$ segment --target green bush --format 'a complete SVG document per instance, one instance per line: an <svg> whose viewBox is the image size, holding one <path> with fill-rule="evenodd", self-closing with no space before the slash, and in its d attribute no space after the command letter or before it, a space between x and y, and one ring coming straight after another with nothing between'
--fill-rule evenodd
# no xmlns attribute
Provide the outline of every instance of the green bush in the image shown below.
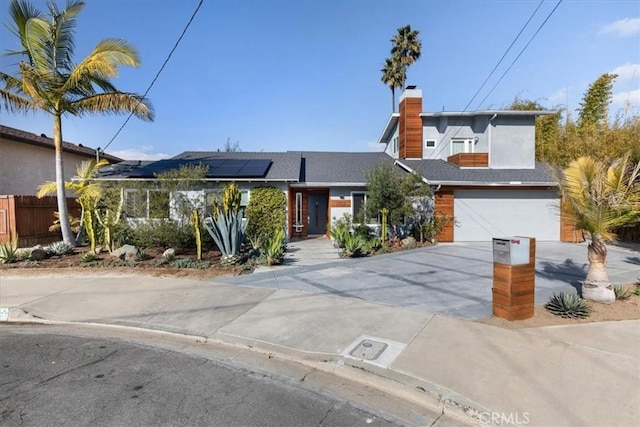
<svg viewBox="0 0 640 427"><path fill-rule="evenodd" d="M272 234L285 227L286 211L286 198L282 190L274 187L256 187L251 190L249 203L246 209L246 215L248 219L248 223L247 234L252 236L259 235L267 236Z"/></svg>
<svg viewBox="0 0 640 427"><path fill-rule="evenodd" d="M195 246L195 239L191 227L187 225L182 226L175 222L170 220L155 220L149 222L137 224L128 231L127 239L130 244L142 249L156 247L170 247L176 249L176 251L181 251L187 248Z"/></svg>

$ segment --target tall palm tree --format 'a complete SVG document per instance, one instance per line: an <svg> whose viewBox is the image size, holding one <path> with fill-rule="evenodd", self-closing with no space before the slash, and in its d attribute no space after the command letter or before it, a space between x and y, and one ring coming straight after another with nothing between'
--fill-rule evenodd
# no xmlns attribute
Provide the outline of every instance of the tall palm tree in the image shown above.
<svg viewBox="0 0 640 427"><path fill-rule="evenodd" d="M131 113L144 120L153 121L153 111L150 102L141 95L118 91L112 84L109 79L117 76L119 66L140 66L139 54L132 45L122 39L108 38L100 41L89 55L76 64L72 59L74 54L76 17L86 4L80 0L68 0L64 10L59 10L53 0L48 3L49 14L45 15L26 0L12 0L10 7L12 30L23 49L9 53L22 57L16 75L0 72L0 82L5 84L0 90L0 98L8 111L25 112L36 110L47 112L53 116L53 137L55 150L56 190L63 240L70 244L75 244L68 219L62 153L62 115L70 115Z"/></svg>
<svg viewBox="0 0 640 427"><path fill-rule="evenodd" d="M606 258L607 254L606 241L615 238L614 229L640 222L640 162L633 164L628 155L610 162L598 160L590 157L582 157L570 163L558 178L559 186L569 213L576 222L576 227L590 233L588 248L589 269L582 287L583 298L602 303L612 303L616 298L606 270Z"/></svg>
<svg viewBox="0 0 640 427"><path fill-rule="evenodd" d="M421 43L418 30L411 30L410 24L397 29L397 33L390 40L393 46L391 50L391 57L385 60L385 65L381 70L383 74L381 80L391 88L392 94L392 112L395 112L395 89L403 87L406 81L407 68L418 60L421 55Z"/></svg>
<svg viewBox="0 0 640 427"><path fill-rule="evenodd" d="M391 51L392 55L397 55L400 59L402 65L406 68L416 62L421 57L421 42L419 38L419 30L411 30L410 24L397 29L397 33L391 39L393 46Z"/></svg>
<svg viewBox="0 0 640 427"><path fill-rule="evenodd" d="M390 87L392 94L392 112L395 113L395 92L396 88L402 88L405 82L406 74L398 57L391 56L393 57L385 59L385 65L381 70L382 74L381 81Z"/></svg>

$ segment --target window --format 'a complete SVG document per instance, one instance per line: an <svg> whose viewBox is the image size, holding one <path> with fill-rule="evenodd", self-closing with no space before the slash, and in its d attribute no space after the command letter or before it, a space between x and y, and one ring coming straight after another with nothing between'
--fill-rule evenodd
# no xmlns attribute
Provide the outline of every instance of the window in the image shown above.
<svg viewBox="0 0 640 427"><path fill-rule="evenodd" d="M393 140L393 152L394 154L398 152L399 150L399 137L395 137Z"/></svg>
<svg viewBox="0 0 640 427"><path fill-rule="evenodd" d="M296 193L295 196L296 196L295 205L295 224L293 225L299 226L303 225L302 214L302 198L303 194L301 193Z"/></svg>
<svg viewBox="0 0 640 427"><path fill-rule="evenodd" d="M365 208L367 200L367 196L366 192L352 192L351 195L352 200L351 207L351 212L354 222L358 222L364 220L365 223L377 223L379 219L378 217L372 218L365 217Z"/></svg>
<svg viewBox="0 0 640 427"><path fill-rule="evenodd" d="M170 194L168 191L154 190L139 190L127 189L125 192L125 213L128 218L168 218L170 207Z"/></svg>
<svg viewBox="0 0 640 427"><path fill-rule="evenodd" d="M425 141L425 148L432 149L436 147L436 140L428 139L426 140Z"/></svg>
<svg viewBox="0 0 640 427"><path fill-rule="evenodd" d="M473 153L473 139L469 138L463 139L451 139L451 156L459 153Z"/></svg>

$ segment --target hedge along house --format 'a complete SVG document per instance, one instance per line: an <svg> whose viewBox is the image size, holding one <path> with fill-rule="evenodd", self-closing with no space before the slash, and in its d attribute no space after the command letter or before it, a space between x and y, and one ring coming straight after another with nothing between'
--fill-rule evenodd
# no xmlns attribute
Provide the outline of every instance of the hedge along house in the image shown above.
<svg viewBox="0 0 640 427"><path fill-rule="evenodd" d="M487 110L468 112L442 112L430 113L422 111L422 91L410 85L400 96L399 113L391 114L379 142L385 145L385 152L396 160L397 165L409 172L416 172L423 176L435 191L436 212L453 216L455 220L439 237L440 242L465 241L486 241L494 237L517 235L529 236L548 241L574 241L574 231L566 217L560 215L560 199L555 182L546 165L535 162L535 117L556 113L552 111Z"/></svg>
<svg viewBox="0 0 640 427"><path fill-rule="evenodd" d="M348 213L352 215L357 213L366 201L367 171L381 164L394 165L394 159L384 153L302 152L301 151L271 152L185 152L172 158L153 162L127 161L101 169L97 180L117 182L125 186L125 217L131 222L160 218L178 218L180 213L174 208L179 196L158 190L157 175L184 165L207 165L206 177L194 188L180 193L205 208L206 213L210 213L211 196L219 193L225 184L235 181L241 192L243 209L247 206L254 188L264 186L274 187L282 190L286 198L286 225L287 235L290 239L329 234L328 224ZM404 170L396 166L398 174L405 174Z"/></svg>

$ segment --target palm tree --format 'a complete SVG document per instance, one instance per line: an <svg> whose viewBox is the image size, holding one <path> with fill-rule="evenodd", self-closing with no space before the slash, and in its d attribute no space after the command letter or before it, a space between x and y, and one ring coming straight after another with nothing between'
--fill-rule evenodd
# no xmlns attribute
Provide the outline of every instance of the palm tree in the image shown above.
<svg viewBox="0 0 640 427"><path fill-rule="evenodd" d="M390 40L393 45L390 58L385 59L385 64L381 71L383 74L381 81L390 87L392 94L392 112L395 112L395 89L403 87L406 81L407 68L421 57L421 43L419 39L419 30L412 31L410 25L408 25L397 29L397 33Z"/></svg>
<svg viewBox="0 0 640 427"><path fill-rule="evenodd" d="M398 58L393 57L385 59L385 66L380 70L383 74L381 81L390 87L392 94L392 112L395 113L395 88L401 88L404 86L406 74L403 69Z"/></svg>
<svg viewBox="0 0 640 427"><path fill-rule="evenodd" d="M10 15L12 19L12 31L18 38L23 49L8 53L22 57L18 72L13 76L0 71L0 82L5 84L0 90L0 96L6 110L20 112L43 111L53 116L53 136L55 151L56 190L63 240L70 244L75 244L68 219L62 151L62 115L80 116L99 113L108 114L131 113L144 120L153 121L153 110L148 100L141 95L118 91L112 84L109 79L117 76L119 66L139 67L140 63L139 56L133 46L121 39L110 38L100 41L89 55L76 64L72 61L75 44L74 31L76 23L75 19L86 3L80 0L68 0L66 9L60 11L53 0L48 3L49 15L45 15L25 0L11 0Z"/></svg>
<svg viewBox="0 0 640 427"><path fill-rule="evenodd" d="M404 67L406 74L406 68L411 65L419 59L421 55L421 42L419 39L419 30L411 30L410 24L397 29L397 33L391 39L393 46L391 52L393 56L397 56L400 60L401 65Z"/></svg>
<svg viewBox="0 0 640 427"><path fill-rule="evenodd" d="M99 169L109 164L107 160L101 159L98 161L92 159L81 164L76 168L77 180L64 183L66 189L78 195L77 200L81 207L80 226L75 241L76 245L80 245L84 229L88 232L91 244L91 249L95 251L95 235L93 231L93 220L94 214L103 193L103 188L101 183L95 181L94 179ZM57 182L47 181L39 186L36 197L41 198L47 196L53 195L57 193ZM59 222L59 213L57 216Z"/></svg>
<svg viewBox="0 0 640 427"><path fill-rule="evenodd" d="M605 242L615 238L614 229L640 222L640 162L633 164L628 155L610 162L598 160L590 157L582 157L570 163L558 178L559 186L569 213L576 222L576 227L590 233L590 240L588 250L589 269L582 287L582 298L602 303L612 303L615 299L613 288L607 274L606 265L607 248Z"/></svg>

